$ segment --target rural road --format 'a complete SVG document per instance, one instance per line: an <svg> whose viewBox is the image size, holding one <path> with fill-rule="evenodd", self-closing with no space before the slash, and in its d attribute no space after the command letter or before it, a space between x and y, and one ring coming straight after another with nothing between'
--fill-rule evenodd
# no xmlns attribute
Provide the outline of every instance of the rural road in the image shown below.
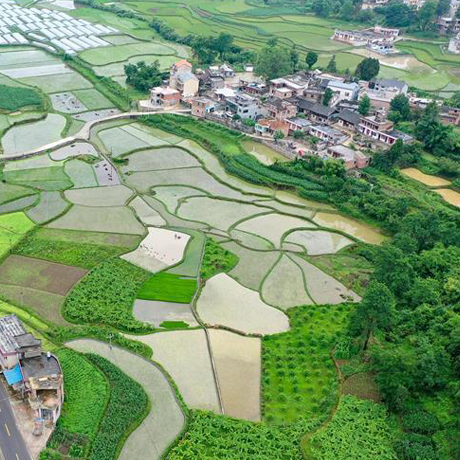
<svg viewBox="0 0 460 460"><path fill-rule="evenodd" d="M0 382L0 445L3 457L0 452L0 458L7 460L32 460L28 452L22 437L17 427L9 400L8 394L4 386L3 382Z"/></svg>

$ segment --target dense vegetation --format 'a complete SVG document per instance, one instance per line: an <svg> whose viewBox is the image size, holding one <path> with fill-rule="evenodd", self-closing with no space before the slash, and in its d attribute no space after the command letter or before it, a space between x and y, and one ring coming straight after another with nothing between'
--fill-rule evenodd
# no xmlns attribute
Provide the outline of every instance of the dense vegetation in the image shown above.
<svg viewBox="0 0 460 460"><path fill-rule="evenodd" d="M152 300L182 303L190 303L197 288L197 282L195 278L187 278L179 275L162 272L152 276L143 283L137 295L137 298L147 300Z"/></svg>
<svg viewBox="0 0 460 460"><path fill-rule="evenodd" d="M86 436L92 440L95 436L98 430L99 424L104 413L109 397L109 389L108 384L103 374L82 355L69 349L60 349L57 353L61 365L63 370L65 389L65 401L62 415L59 420L59 425L69 432Z"/></svg>
<svg viewBox="0 0 460 460"><path fill-rule="evenodd" d="M151 64L146 64L145 61L141 61L136 64L129 64L124 66L124 70L126 77L126 83L132 86L137 90L141 92L147 92L151 89L160 85L162 82L164 76L160 70L160 65L158 60Z"/></svg>
<svg viewBox="0 0 460 460"><path fill-rule="evenodd" d="M218 242L211 238L207 238L205 248L201 269L201 278L205 280L210 278L218 273L231 271L238 263L238 257L234 254L221 246Z"/></svg>
<svg viewBox="0 0 460 460"><path fill-rule="evenodd" d="M237 420L207 412L191 410L188 431L167 456L168 460L215 459L238 460L299 460L303 458L300 448L300 440L303 434L310 431L315 427L314 423L304 421L284 427L272 427L262 423L253 423L241 420Z"/></svg>
<svg viewBox="0 0 460 460"><path fill-rule="evenodd" d="M148 326L136 321L132 315L132 306L141 285L150 277L150 273L119 258L113 258L107 260L88 273L74 288L69 294L64 305L63 314L71 322L80 323L103 324L112 326L125 331L138 332L148 330Z"/></svg>
<svg viewBox="0 0 460 460"><path fill-rule="evenodd" d="M14 87L0 84L0 110L12 112L25 107L29 107L37 109L40 109L44 107L44 100L38 91L32 88L24 87Z"/></svg>
<svg viewBox="0 0 460 460"><path fill-rule="evenodd" d="M149 400L142 386L130 378L109 361L97 355L89 354L87 357L91 363L95 364L105 375L109 381L111 390L110 397L105 415L102 421L97 435L92 445L90 452L88 456L88 460L116 460L123 443L127 436L134 428L138 426L146 415L149 408Z"/></svg>
<svg viewBox="0 0 460 460"><path fill-rule="evenodd" d="M262 356L263 376L262 380L263 410L267 421L276 423L291 422L303 417L316 417L329 412L337 400L338 394L338 376L330 354L333 347L337 343L347 326L347 322L352 306L348 304L317 306L303 306L288 310L291 330L282 334L263 337Z"/></svg>
<svg viewBox="0 0 460 460"><path fill-rule="evenodd" d="M388 418L385 407L381 404L376 404L372 402L361 400L353 396L343 396L337 409L331 421L307 440L305 447L306 459L311 460L346 460L350 459L359 460L368 460L372 459L385 460L396 460L397 456L392 446L398 433L397 422Z"/></svg>

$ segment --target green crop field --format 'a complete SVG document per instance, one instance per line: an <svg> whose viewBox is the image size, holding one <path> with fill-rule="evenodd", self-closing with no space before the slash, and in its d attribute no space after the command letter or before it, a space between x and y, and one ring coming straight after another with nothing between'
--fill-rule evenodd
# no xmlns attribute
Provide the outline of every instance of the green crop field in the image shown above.
<svg viewBox="0 0 460 460"><path fill-rule="evenodd" d="M158 273L149 278L141 287L137 294L137 298L145 300L152 300L182 303L190 303L197 287L197 281L193 278L188 278L170 273Z"/></svg>
<svg viewBox="0 0 460 460"><path fill-rule="evenodd" d="M11 112L26 107L32 107L38 109L42 108L44 104L43 98L41 96L36 90L31 88L13 87L1 84L0 85L0 110L10 111Z"/></svg>
<svg viewBox="0 0 460 460"><path fill-rule="evenodd" d="M34 227L34 223L22 212L9 214L0 216L0 259L16 244Z"/></svg>
<svg viewBox="0 0 460 460"><path fill-rule="evenodd" d="M264 338L262 348L263 352L262 359L263 372L262 387L264 415L269 422L280 423L294 421L304 416L308 417L317 416L328 411L336 402L338 395L338 375L329 354L347 325L347 318L351 309L350 305L344 304L336 306L316 306L310 305L288 310L292 329L285 333Z"/></svg>

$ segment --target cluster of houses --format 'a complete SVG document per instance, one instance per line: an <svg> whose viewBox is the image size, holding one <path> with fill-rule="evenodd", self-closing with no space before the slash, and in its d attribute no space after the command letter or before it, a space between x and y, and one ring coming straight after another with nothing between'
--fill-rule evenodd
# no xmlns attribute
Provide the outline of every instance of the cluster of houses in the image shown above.
<svg viewBox="0 0 460 460"><path fill-rule="evenodd" d="M27 332L22 323L16 315L0 317L0 371L3 375L5 382L13 392L23 399L28 406L37 430L34 434L41 434L44 426L53 427L60 415L64 397L63 382L63 373L58 359L50 353L42 350L41 340L35 338L33 334Z"/></svg>
<svg viewBox="0 0 460 460"><path fill-rule="evenodd" d="M212 67L204 71L193 71L192 65L184 59L172 66L169 80L164 86L152 88L150 100L139 103L143 110L173 109L186 103L194 117L210 119L244 131L263 141L271 142L276 149L296 156L317 155L323 158L333 157L343 159L347 168L361 168L367 166L369 161L369 149L389 149L399 138L405 143L414 140L411 136L395 130L391 121L387 118L391 100L399 94L408 95L408 84L398 80L376 79L369 82L356 82L317 71L302 71L293 75L264 82L247 71L239 77L231 67L226 65ZM368 116L362 116L358 111L359 101L366 94L370 99L372 108ZM323 104L326 91L332 95L327 105Z"/></svg>
<svg viewBox="0 0 460 460"><path fill-rule="evenodd" d="M24 8L14 3L0 3L0 45L35 44L33 45L46 48L52 51L62 51L68 54L74 54L87 49L106 46L110 46L109 42L99 37L112 34L119 33L115 28L98 24L94 24L81 19L76 19L65 13L48 9Z"/></svg>
<svg viewBox="0 0 460 460"><path fill-rule="evenodd" d="M376 25L375 27L362 30L335 30L335 31L331 39L355 46L365 47L372 51L386 55L395 53L394 43L398 38L400 33L400 29L386 28Z"/></svg>

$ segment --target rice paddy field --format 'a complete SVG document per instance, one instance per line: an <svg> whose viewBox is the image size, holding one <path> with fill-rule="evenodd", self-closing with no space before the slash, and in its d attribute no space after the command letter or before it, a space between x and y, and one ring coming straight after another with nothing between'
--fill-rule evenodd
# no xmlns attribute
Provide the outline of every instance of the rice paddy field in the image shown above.
<svg viewBox="0 0 460 460"><path fill-rule="evenodd" d="M227 174L217 158L196 143L137 122L103 122L91 131L89 140L53 148L49 152L24 159L6 161L0 186L0 299L37 318L79 340L68 342L69 347L81 352L96 353L116 364L120 369L142 385L153 406L143 423L127 438L119 458L125 459L160 458L171 443L188 434L184 424L191 411L202 410L231 424L248 423L251 429L278 430L278 423L299 423L300 411L314 418L334 399L338 377L328 355L359 296L346 270L338 269L344 253L360 240L377 245L385 239L373 228L343 216L331 206L302 199L290 193L253 185ZM120 345L154 351L149 359L91 339L95 337L103 341L113 337ZM79 99L87 109L89 102ZM303 352L293 356L294 348Z"/></svg>

